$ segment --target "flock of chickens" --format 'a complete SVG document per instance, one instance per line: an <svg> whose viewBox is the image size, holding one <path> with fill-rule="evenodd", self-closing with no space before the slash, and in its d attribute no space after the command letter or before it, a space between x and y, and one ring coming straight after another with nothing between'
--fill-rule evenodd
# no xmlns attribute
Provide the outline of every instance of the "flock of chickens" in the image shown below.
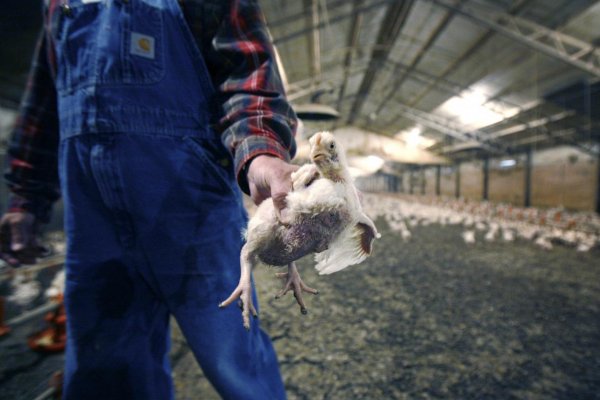
<svg viewBox="0 0 600 400"><path fill-rule="evenodd" d="M443 225L459 225L465 227L462 236L467 244L475 244L478 240L511 242L518 238L530 241L543 249L550 250L556 245L564 245L582 252L588 251L600 245L600 218L596 213L570 212L560 208L550 209L525 208L486 202L471 202L461 199L440 198L391 194L387 195L363 194L363 205L365 212L373 218L381 217L385 219L392 231L398 232L405 241L411 237L411 228L420 225L438 224Z"/></svg>

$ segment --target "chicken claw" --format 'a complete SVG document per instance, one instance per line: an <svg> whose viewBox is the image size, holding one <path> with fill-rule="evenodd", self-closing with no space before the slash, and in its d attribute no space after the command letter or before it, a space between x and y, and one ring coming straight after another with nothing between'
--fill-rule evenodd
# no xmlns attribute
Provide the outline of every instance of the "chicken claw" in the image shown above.
<svg viewBox="0 0 600 400"><path fill-rule="evenodd" d="M238 286L232 293L229 298L219 304L219 308L224 308L232 303L239 298L239 305L242 311L243 325L248 331L250 328L250 313L252 313L253 317L257 317L258 315L253 303L252 296L252 292L251 288L248 288L240 282Z"/></svg>
<svg viewBox="0 0 600 400"><path fill-rule="evenodd" d="M278 278L286 279L283 289L274 297L278 299L292 290L295 298L300 307L301 313L305 315L308 313L303 299L302 292L307 292L315 295L319 293L317 290L309 287L303 282L298 272L294 262L293 262L288 265L288 272L279 273L275 274Z"/></svg>
<svg viewBox="0 0 600 400"><path fill-rule="evenodd" d="M251 264L248 257L248 253L245 248L243 248L241 258L241 276L238 285L227 299L219 304L219 308L225 308L236 300L240 298L243 322L244 327L248 330L250 329L250 313L252 313L253 317L257 317L258 315L252 299L251 268Z"/></svg>

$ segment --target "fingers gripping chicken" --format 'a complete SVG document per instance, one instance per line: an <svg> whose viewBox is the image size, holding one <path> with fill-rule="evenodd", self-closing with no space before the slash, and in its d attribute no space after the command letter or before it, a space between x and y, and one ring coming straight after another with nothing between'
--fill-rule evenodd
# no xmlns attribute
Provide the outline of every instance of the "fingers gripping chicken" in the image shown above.
<svg viewBox="0 0 600 400"><path fill-rule="evenodd" d="M363 261L372 251L372 241L380 236L372 220L362 211L357 190L353 183L347 167L344 151L330 132L319 132L309 139L311 163L304 165L292 175L293 189L286 197L287 211L281 219L277 217L272 200L268 199L262 202L249 222L246 234L246 242L241 251L241 276L238 286L219 307L226 307L240 297L242 304L243 325L249 329L250 323L250 314L257 316L252 300L251 275L252 268L260 261L268 265L288 267L288 272L282 274L288 279L278 297L292 290L302 312L307 313L301 292L318 293L301 281L294 261L308 254L315 252L316 268L320 274L329 274Z"/></svg>

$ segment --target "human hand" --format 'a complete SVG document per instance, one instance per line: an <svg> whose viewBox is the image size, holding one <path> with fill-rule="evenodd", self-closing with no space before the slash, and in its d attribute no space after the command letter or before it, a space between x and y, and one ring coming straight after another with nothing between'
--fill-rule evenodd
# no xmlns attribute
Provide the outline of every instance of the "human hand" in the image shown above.
<svg viewBox="0 0 600 400"><path fill-rule="evenodd" d="M44 251L43 247L39 245L37 238L37 229L38 225L33 214L26 212L7 212L0 220L0 258L13 267L17 267L23 263L34 263L37 257L41 255Z"/></svg>
<svg viewBox="0 0 600 400"><path fill-rule="evenodd" d="M300 167L290 164L276 157L267 155L259 155L251 161L247 176L251 197L255 204L259 205L261 202L270 197L272 198L278 218L282 221L282 213L284 212L286 205L285 199L288 193L292 188L291 174Z"/></svg>

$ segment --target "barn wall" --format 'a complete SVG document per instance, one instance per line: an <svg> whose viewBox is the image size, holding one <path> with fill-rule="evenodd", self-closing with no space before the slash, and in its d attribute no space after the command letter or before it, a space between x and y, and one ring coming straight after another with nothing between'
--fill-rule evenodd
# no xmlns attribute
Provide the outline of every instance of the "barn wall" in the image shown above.
<svg viewBox="0 0 600 400"><path fill-rule="evenodd" d="M419 195L424 194L424 171L420 170L414 170L412 174L412 192L413 194L417 194Z"/></svg>
<svg viewBox="0 0 600 400"><path fill-rule="evenodd" d="M431 196L435 196L436 194L436 168L434 167L429 167L424 170L425 188L425 195Z"/></svg>
<svg viewBox="0 0 600 400"><path fill-rule="evenodd" d="M455 197L456 183L456 167L452 166L444 166L441 168L440 187L440 193L442 196Z"/></svg>
<svg viewBox="0 0 600 400"><path fill-rule="evenodd" d="M595 206L598 181L597 177L598 169L597 159L570 147L564 146L534 153L533 158L532 181L532 205L540 207L551 207L562 206L569 209L580 210L594 210Z"/></svg>
<svg viewBox="0 0 600 400"><path fill-rule="evenodd" d="M509 203L520 206L524 205L524 189L525 181L524 168L521 166L508 170L494 169L490 169L489 194L489 200L495 202Z"/></svg>
<svg viewBox="0 0 600 400"><path fill-rule="evenodd" d="M509 167L503 167L501 163L505 158L494 158L490 159L489 168L489 184L488 193L490 201L495 202L509 203L514 205L523 206L525 201L525 156L510 157L516 160L517 165Z"/></svg>
<svg viewBox="0 0 600 400"><path fill-rule="evenodd" d="M477 162L462 163L460 167L461 172L460 177L460 196L470 200L480 201L482 199L483 189L483 162L475 161Z"/></svg>
<svg viewBox="0 0 600 400"><path fill-rule="evenodd" d="M532 206L541 207L563 207L574 210L591 211L596 210L596 198L598 191L598 160L572 147L563 146L555 148L533 152L531 160L531 174L530 201ZM507 203L519 206L525 206L526 190L526 154L520 154L509 158L516 160L516 166L502 166L501 162L510 157L489 159L488 197L489 201ZM483 200L484 184L484 164L481 159L456 165L442 166L440 178L440 195L454 198L456 194L457 175L459 175L459 187L460 197L477 202ZM398 177L397 190L404 193L410 193L418 195L436 196L436 166L426 166L411 172L407 169ZM386 190L391 185L378 181L367 185L370 189Z"/></svg>

